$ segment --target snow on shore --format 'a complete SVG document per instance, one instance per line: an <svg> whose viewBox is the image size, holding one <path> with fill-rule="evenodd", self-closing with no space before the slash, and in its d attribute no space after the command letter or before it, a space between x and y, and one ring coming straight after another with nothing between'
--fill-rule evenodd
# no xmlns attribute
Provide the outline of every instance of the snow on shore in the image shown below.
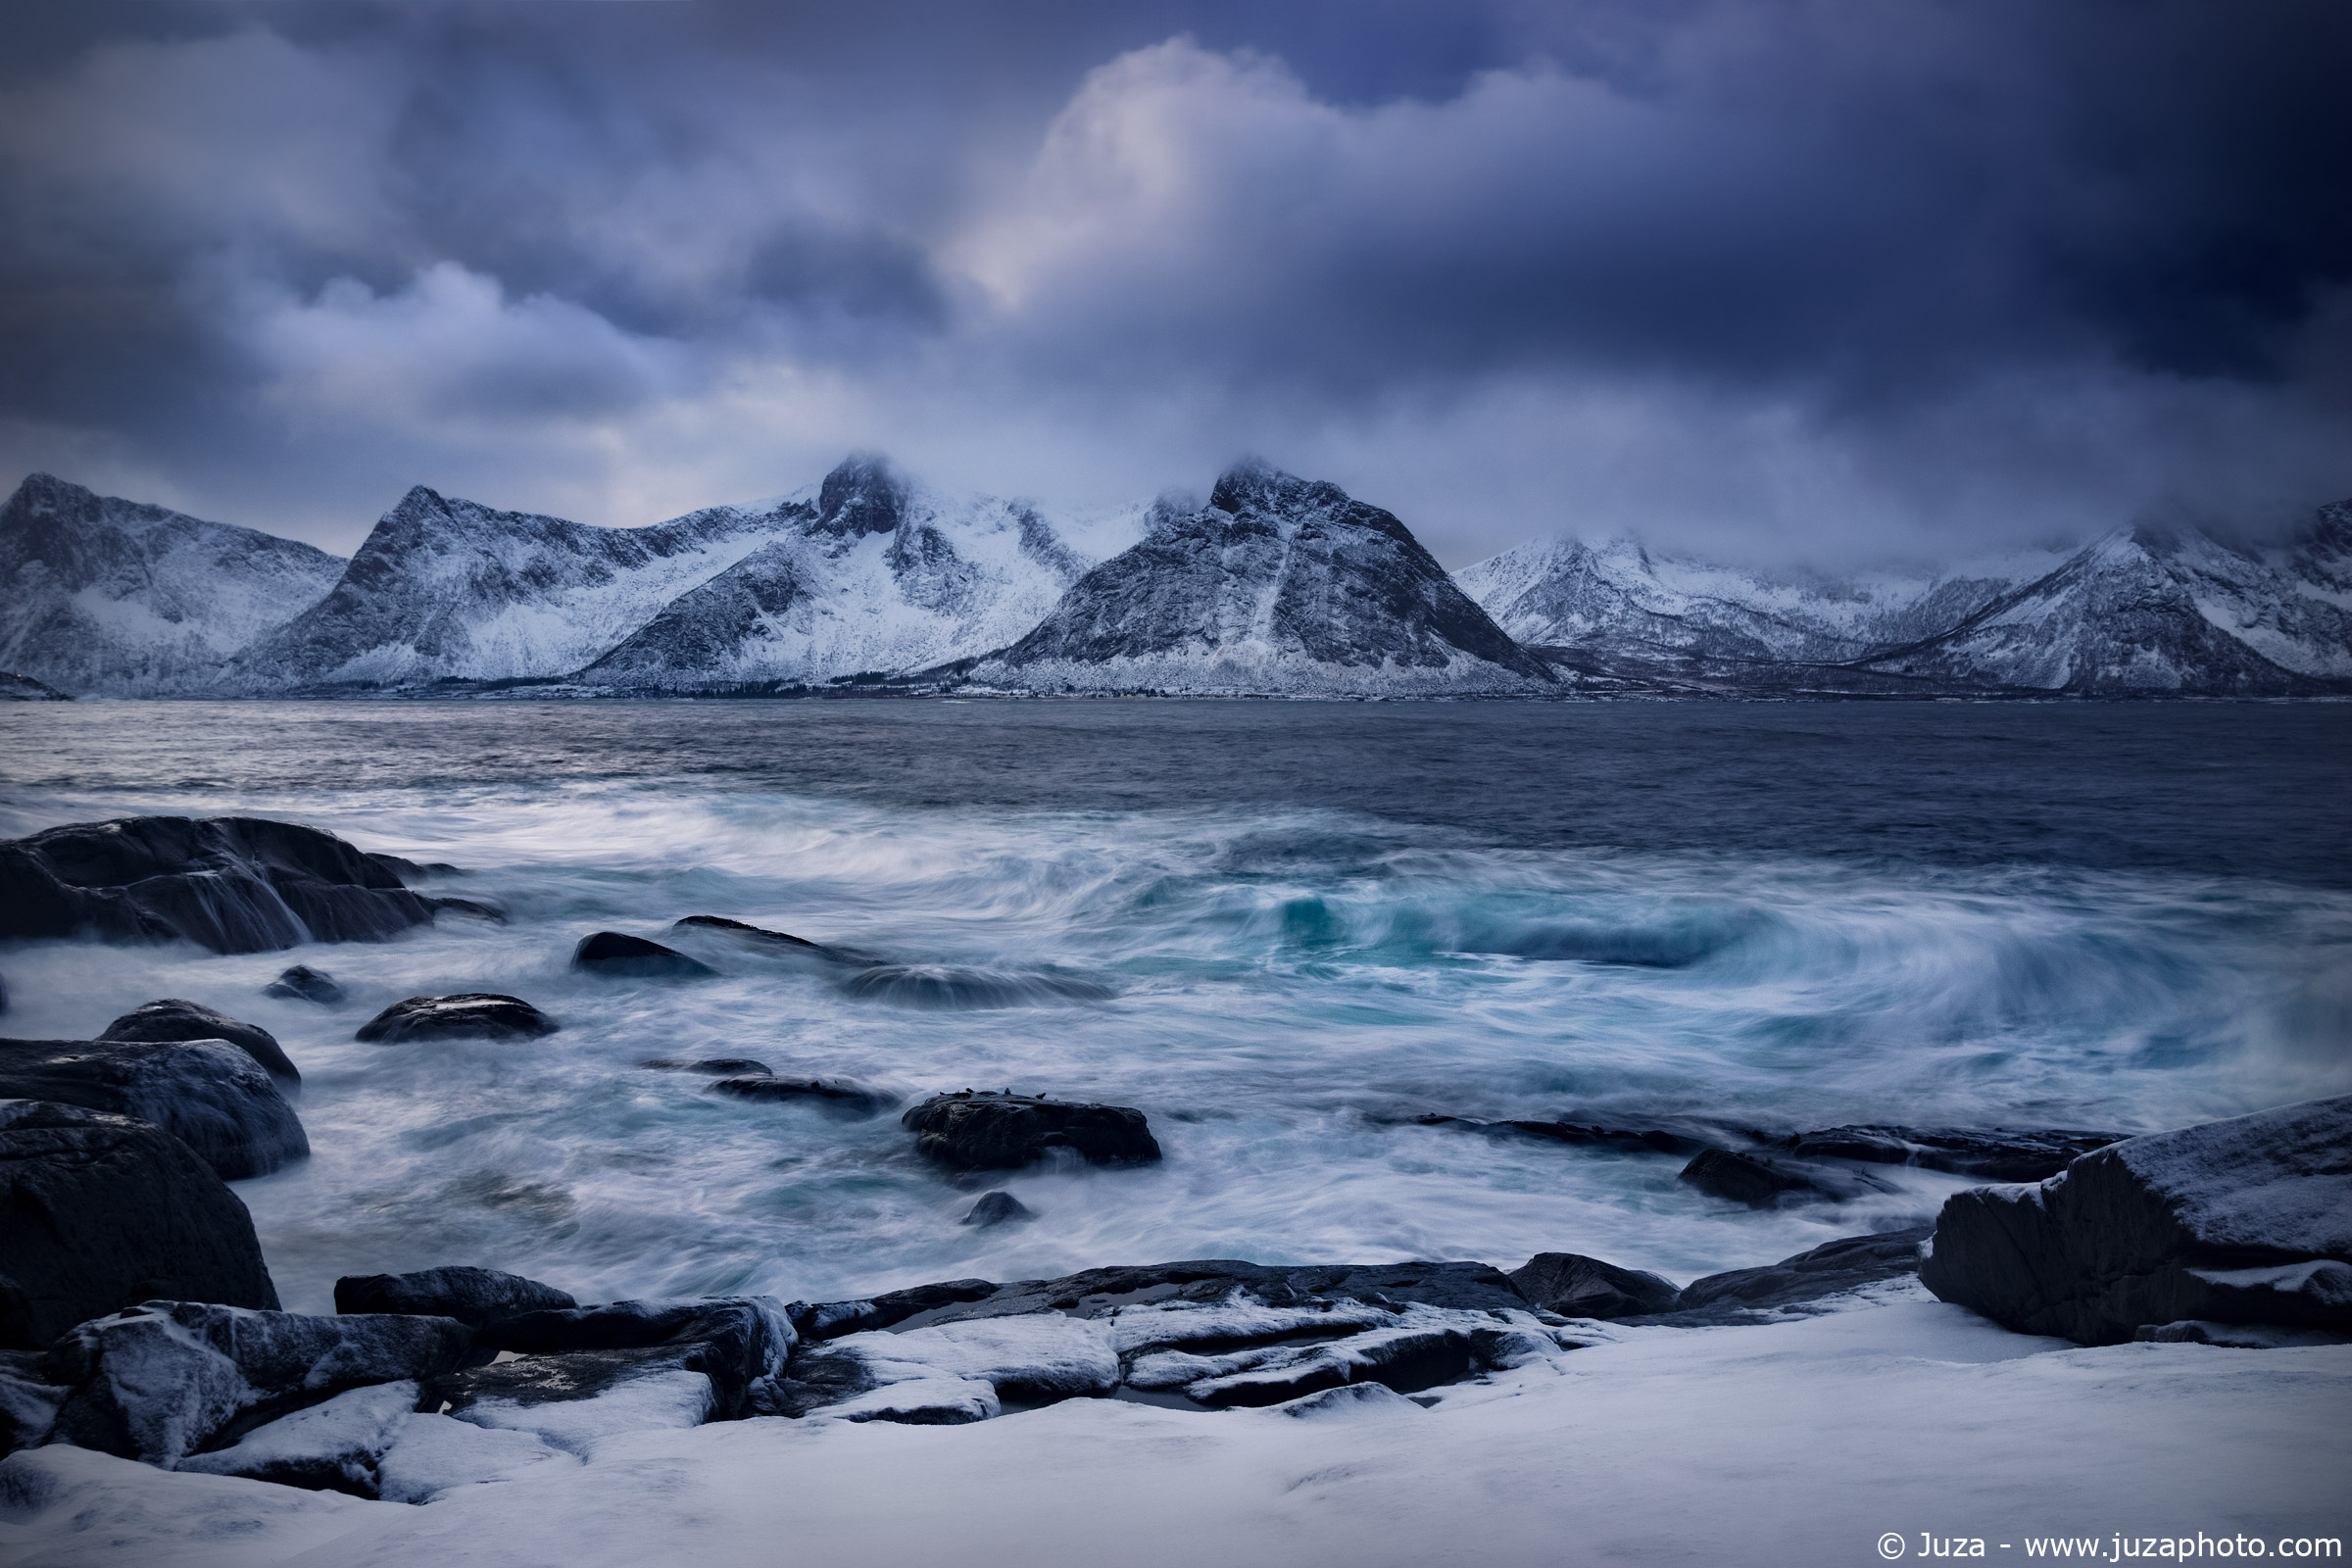
<svg viewBox="0 0 2352 1568"><path fill-rule="evenodd" d="M2007 1333L1962 1309L1900 1292L1873 1305L1793 1324L1717 1330L1615 1329L1616 1342L1571 1352L1558 1363L1446 1391L1430 1410L1380 1400L1299 1421L1277 1409L1206 1414L1087 1398L959 1428L764 1419L604 1438L581 1466L554 1466L414 1507L187 1474L55 1446L0 1461L0 1558L23 1568L486 1565L636 1568L651 1564L1671 1564L1817 1565L1877 1562L1881 1535L1984 1538L1989 1558L2023 1559L2026 1535L2346 1535L2352 1455L2352 1346L2260 1351L2141 1343L2087 1349Z"/></svg>

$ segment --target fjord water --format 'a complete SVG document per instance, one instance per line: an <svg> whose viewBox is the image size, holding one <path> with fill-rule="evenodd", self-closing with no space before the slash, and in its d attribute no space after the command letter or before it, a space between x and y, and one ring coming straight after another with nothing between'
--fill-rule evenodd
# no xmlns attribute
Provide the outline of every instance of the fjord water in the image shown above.
<svg viewBox="0 0 2352 1568"><path fill-rule="evenodd" d="M278 815L465 873L429 889L499 901L510 925L452 915L400 941L223 958L185 949L18 943L0 953L14 1036L85 1037L139 1002L184 996L267 1025L303 1069L312 1160L240 1187L289 1307L325 1310L335 1276L472 1261L536 1275L590 1298L751 1289L820 1298L961 1275L1007 1279L1198 1255L1287 1261L1472 1257L1513 1267L1537 1250L1581 1250L1681 1279L1927 1217L1956 1179L1896 1170L1897 1194L1838 1208L1749 1213L1680 1186L1680 1162L1413 1122L1420 1114L1647 1123L1686 1116L1779 1132L1857 1120L2150 1130L2352 1088L2352 707L2222 705L1424 705L875 702L664 703L16 704L0 719L0 833L139 811ZM895 1117L839 1122L812 1108L726 1101L646 1057L754 1056L782 1073L841 1075L910 1098L942 1089L1006 1088L1143 1107L1168 1154L1161 1166L1119 1171L1044 1167L999 1180L1041 1217L994 1230L958 1226L974 1196L915 1161ZM964 976L995 1006L926 1007L847 990L826 966L710 947L716 981L612 981L568 972L572 943L603 927L655 936L689 913L719 914ZM542 1042L361 1046L356 1024L402 996L468 990L523 995L565 1025ZM350 999L331 1010L260 993L291 961L333 971Z"/></svg>

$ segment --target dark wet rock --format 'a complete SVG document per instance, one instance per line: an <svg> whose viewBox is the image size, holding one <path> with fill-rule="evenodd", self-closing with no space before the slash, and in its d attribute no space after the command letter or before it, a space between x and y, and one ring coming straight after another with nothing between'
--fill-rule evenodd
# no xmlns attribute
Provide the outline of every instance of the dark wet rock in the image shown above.
<svg viewBox="0 0 2352 1568"><path fill-rule="evenodd" d="M74 1325L154 1298L206 1300L246 1307L276 1308L278 1301L246 1207L193 1150L150 1122L52 1102L0 1100L0 1219L6 1225L6 1249L0 1255L0 1348L41 1349Z"/></svg>
<svg viewBox="0 0 2352 1568"><path fill-rule="evenodd" d="M505 909L493 903L466 898L444 896L433 900L436 911L468 915L499 924L507 923L509 917Z"/></svg>
<svg viewBox="0 0 2352 1568"><path fill-rule="evenodd" d="M1264 1266L1237 1260L1199 1260L1155 1265L1100 1268L1051 1280L1009 1283L964 1300L944 1302L898 1319L897 1326L919 1326L1053 1310L1089 1318L1120 1305L1165 1301L1215 1302L1240 1289L1271 1306L1326 1305L1345 1300L1394 1310L1417 1304L1485 1312L1528 1309L1529 1304L1505 1275L1482 1262L1430 1262L1367 1265ZM957 1282L966 1287L986 1282Z"/></svg>
<svg viewBox="0 0 2352 1568"><path fill-rule="evenodd" d="M937 1097L908 1109L901 1121L917 1134L916 1152L944 1164L962 1169L1011 1169L1030 1163L1058 1149L1068 1149L1091 1163L1119 1164L1157 1161L1162 1155L1142 1112L1129 1107L1057 1102L1032 1097L966 1092Z"/></svg>
<svg viewBox="0 0 2352 1568"><path fill-rule="evenodd" d="M526 1039L556 1033L561 1026L526 1001L500 994L467 993L436 997L414 997L392 1004L361 1026L354 1038L363 1042L390 1044L418 1040L457 1038Z"/></svg>
<svg viewBox="0 0 2352 1568"><path fill-rule="evenodd" d="M2352 1333L2323 1329L2289 1328L2264 1324L2233 1324L2203 1320L2186 1320L2161 1325L2142 1325L2133 1332L2134 1343L2179 1343L2207 1345L2230 1348L2292 1348L2352 1344Z"/></svg>
<svg viewBox="0 0 2352 1568"><path fill-rule="evenodd" d="M69 1390L48 1383L40 1374L41 1354L35 1351L0 1349L0 1458L21 1448L36 1446L46 1442Z"/></svg>
<svg viewBox="0 0 2352 1568"><path fill-rule="evenodd" d="M406 1380L353 1389L252 1429L232 1444L186 1455L173 1467L180 1472L231 1476L317 1491L331 1491L370 1499L381 1495L380 1467L385 1455L407 1431L419 1396L419 1384Z"/></svg>
<svg viewBox="0 0 2352 1568"><path fill-rule="evenodd" d="M531 1355L472 1367L427 1380L420 1396L423 1407L482 1425L533 1433L555 1446L584 1452L597 1438L618 1431L691 1427L743 1414L744 1396L740 1368L719 1344L692 1341L658 1346L581 1349Z"/></svg>
<svg viewBox="0 0 2352 1568"><path fill-rule="evenodd" d="M319 1316L154 1299L125 1311L77 1325L49 1348L41 1367L46 1380L73 1390L60 1409L53 1438L96 1450L169 1466L183 1455L231 1443L252 1429L352 1387L434 1376L460 1367L469 1351L474 1331L453 1319L417 1316Z"/></svg>
<svg viewBox="0 0 2352 1568"><path fill-rule="evenodd" d="M1007 1223L1029 1220L1035 1217L1034 1212L1010 1194L1003 1191L993 1191L983 1195L959 1220L960 1225L988 1228Z"/></svg>
<svg viewBox="0 0 2352 1568"><path fill-rule="evenodd" d="M708 915L690 915L673 922L668 933L674 938L720 939L735 949L786 958L805 958L847 967L865 968L886 962L880 956L858 950L814 942L790 934L766 929L729 918Z"/></svg>
<svg viewBox="0 0 2352 1568"><path fill-rule="evenodd" d="M721 1419L740 1414L752 1383L781 1373L798 1334L786 1306L763 1296L641 1300L523 1313L485 1325L478 1339L483 1348L516 1351L529 1358L580 1351L640 1351L660 1348L688 1352L662 1366L701 1372L711 1379L715 1410ZM630 1365L653 1365L656 1358L641 1358Z"/></svg>
<svg viewBox="0 0 2352 1568"><path fill-rule="evenodd" d="M1287 1402L1308 1395L1360 1383L1376 1383L1405 1395L1466 1378L1477 1366L1472 1337L1464 1328L1446 1326L1374 1331L1328 1344L1292 1348L1246 1369L1197 1382L1187 1388L1188 1396L1211 1408L1267 1406Z"/></svg>
<svg viewBox="0 0 2352 1568"><path fill-rule="evenodd" d="M1778 1147L1798 1159L1833 1158L1876 1163L1906 1164L1997 1182L2040 1181L2056 1173L2077 1157L2119 1141L2123 1135L2097 1132L1926 1129L1896 1125L1849 1125L1799 1134L1783 1141Z"/></svg>
<svg viewBox="0 0 2352 1568"><path fill-rule="evenodd" d="M1604 1320L1672 1310L1681 1292L1669 1281L1653 1273L1626 1269L1581 1254L1542 1252L1507 1277L1530 1303L1564 1316Z"/></svg>
<svg viewBox="0 0 2352 1568"><path fill-rule="evenodd" d="M377 941L429 921L442 902L406 890L397 874L337 837L299 825L256 818L193 818L153 816L65 826L0 844L0 938L94 936L111 940L186 940L223 955L280 950L311 941Z"/></svg>
<svg viewBox="0 0 2352 1568"><path fill-rule="evenodd" d="M74 701L73 696L32 677L14 672L0 672L0 701Z"/></svg>
<svg viewBox="0 0 2352 1568"><path fill-rule="evenodd" d="M772 1076L772 1069L757 1059L737 1057L711 1057L708 1058L653 1058L639 1062L640 1068L663 1071L703 1073L718 1077L757 1076Z"/></svg>
<svg viewBox="0 0 2352 1568"><path fill-rule="evenodd" d="M1117 993L1099 983L1066 976L944 965L890 964L865 969L843 980L842 990L852 998L939 1010L971 1010L1063 1004L1112 1000Z"/></svg>
<svg viewBox="0 0 2352 1568"><path fill-rule="evenodd" d="M270 1075L250 1054L225 1041L203 1040L170 1044L101 1041L0 1040L0 1097L53 1102L149 1121L185 1143L225 1181L267 1174L308 1154L309 1145L301 1122Z"/></svg>
<svg viewBox="0 0 2352 1568"><path fill-rule="evenodd" d="M1703 1151L1683 1169L1679 1179L1710 1195L1759 1208L1817 1201L1840 1201L1867 1194L1893 1192L1892 1186L1875 1177L1850 1169L1717 1149Z"/></svg>
<svg viewBox="0 0 2352 1568"><path fill-rule="evenodd" d="M460 867L446 862L420 862L402 857L382 852L371 852L367 855L367 858L404 880L464 875Z"/></svg>
<svg viewBox="0 0 2352 1568"><path fill-rule="evenodd" d="M449 1317L477 1328L490 1321L527 1312L576 1307L576 1300L564 1291L518 1275L475 1266L446 1266L399 1275L345 1276L335 1281L334 1298L337 1313L424 1315Z"/></svg>
<svg viewBox="0 0 2352 1568"><path fill-rule="evenodd" d="M1955 1195L1944 1203L1921 1278L1938 1298L1974 1308L2012 1329L2100 1345L2129 1341L2139 1327L2192 1320L2333 1330L2352 1329L2352 1097L2339 1097L2118 1143L2081 1157L2039 1185L1984 1188Z"/></svg>
<svg viewBox="0 0 2352 1568"><path fill-rule="evenodd" d="M1722 1135L1704 1136L1694 1132L1663 1129L1626 1129L1574 1121L1513 1120L1491 1121L1431 1113L1413 1119L1418 1126L1457 1126L1465 1129L1523 1136L1578 1147L1603 1148L1625 1152L1690 1155L1715 1146Z"/></svg>
<svg viewBox="0 0 2352 1568"><path fill-rule="evenodd" d="M709 1086L710 1092L733 1098L762 1102L807 1103L844 1119L869 1119L891 1108L897 1102L893 1096L843 1080L783 1078L764 1073L750 1073L726 1077Z"/></svg>
<svg viewBox="0 0 2352 1568"><path fill-rule="evenodd" d="M167 1043L213 1039L224 1040L244 1051L281 1084L299 1086L300 1074L270 1031L233 1018L196 1003L180 999L166 999L145 1004L114 1020L98 1037L102 1041Z"/></svg>
<svg viewBox="0 0 2352 1568"><path fill-rule="evenodd" d="M865 1298L824 1303L795 1303L790 1310L796 1330L803 1341L817 1342L850 1334L890 1328L915 1315L938 1308L988 1298L1003 1288L993 1281L966 1279L915 1287Z"/></svg>
<svg viewBox="0 0 2352 1568"><path fill-rule="evenodd" d="M1933 1227L1923 1227L1837 1240L1769 1265L1705 1276L1683 1289L1672 1310L1632 1321L1689 1327L1746 1324L1773 1321L1789 1314L1816 1311L1827 1298L1913 1274L1919 1270L1923 1245L1933 1233Z"/></svg>
<svg viewBox="0 0 2352 1568"><path fill-rule="evenodd" d="M264 989L264 995L283 1000L303 1000L325 1005L337 1004L345 999L343 988L327 973L308 965L295 965L284 970Z"/></svg>
<svg viewBox="0 0 2352 1568"><path fill-rule="evenodd" d="M573 969L602 975L636 978L685 978L713 976L718 971L683 954L645 939L608 931L592 934L577 943L570 962Z"/></svg>

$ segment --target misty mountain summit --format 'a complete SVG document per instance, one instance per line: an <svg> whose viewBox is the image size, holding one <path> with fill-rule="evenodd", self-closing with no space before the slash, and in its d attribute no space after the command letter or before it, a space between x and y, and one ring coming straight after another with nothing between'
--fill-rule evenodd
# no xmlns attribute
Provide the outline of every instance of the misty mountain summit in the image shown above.
<svg viewBox="0 0 2352 1568"><path fill-rule="evenodd" d="M1310 695L1403 696L1536 693L1555 684L1549 669L1494 624L1394 514L1350 498L1334 484L1302 480L1253 460L1222 474L1204 508L1155 508L1144 541L1084 576L1045 620L998 658L983 661L971 673L980 685L1067 690L1152 690L1203 694L1276 691Z"/></svg>

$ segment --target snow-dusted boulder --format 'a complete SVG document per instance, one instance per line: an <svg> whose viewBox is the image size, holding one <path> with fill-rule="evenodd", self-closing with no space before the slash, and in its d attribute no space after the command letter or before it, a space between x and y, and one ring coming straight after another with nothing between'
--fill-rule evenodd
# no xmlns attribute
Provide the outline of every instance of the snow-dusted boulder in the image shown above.
<svg viewBox="0 0 2352 1568"><path fill-rule="evenodd" d="M253 1429L227 1447L184 1455L174 1467L180 1471L231 1476L373 1498L380 1495L378 1466L414 1415L419 1385L410 1380L354 1389Z"/></svg>
<svg viewBox="0 0 2352 1568"><path fill-rule="evenodd" d="M384 1044L450 1038L532 1039L560 1031L561 1025L524 1000L501 994L468 993L408 998L383 1009L356 1030L355 1038L363 1042Z"/></svg>
<svg viewBox="0 0 2352 1568"><path fill-rule="evenodd" d="M72 1390L60 1410L52 1440L169 1466L203 1448L228 1425L251 1414L309 1403L352 1387L427 1378L461 1366L471 1348L472 1330L453 1319L417 1316L318 1316L192 1302L159 1300L76 1326L50 1348L41 1366L45 1380Z"/></svg>
<svg viewBox="0 0 2352 1568"><path fill-rule="evenodd" d="M258 818L147 816L63 826L0 844L0 937L55 938L90 935L113 940L185 940L220 954L277 951L312 941L379 941L431 920L436 909L459 901L427 899L407 890L393 871L335 836L299 825Z"/></svg>
<svg viewBox="0 0 2352 1568"><path fill-rule="evenodd" d="M1542 1252L1507 1277L1533 1305L1566 1316L1600 1320L1672 1310L1680 1292L1671 1282L1654 1273L1626 1269L1581 1254Z"/></svg>
<svg viewBox="0 0 2352 1568"><path fill-rule="evenodd" d="M1068 1149L1092 1164L1125 1164L1157 1161L1162 1153L1142 1112L1129 1107L1054 1101L1037 1097L963 1092L936 1097L906 1110L902 1124L917 1134L915 1152L926 1157L959 1169L1013 1169L1044 1157L1050 1150Z"/></svg>
<svg viewBox="0 0 2352 1568"><path fill-rule="evenodd" d="M513 1273L472 1266L447 1266L398 1275L346 1276L335 1281L334 1298L337 1313L429 1315L453 1318L477 1328L488 1322L529 1312L565 1309L578 1305L568 1293Z"/></svg>
<svg viewBox="0 0 2352 1568"><path fill-rule="evenodd" d="M191 1147L224 1181L264 1175L310 1153L302 1123L269 1072L246 1052L223 1040L199 1040L171 1044L78 1041L0 1040L0 1096L58 1102L150 1121Z"/></svg>
<svg viewBox="0 0 2352 1568"><path fill-rule="evenodd" d="M2130 1340L2139 1327L2191 1320L2336 1329L2352 1327L2352 1097L2340 1097L2127 1141L2078 1158L2060 1175L2034 1186L1994 1187L1959 1194L1945 1201L1921 1277L1932 1291L2022 1332L2059 1335L2091 1345Z"/></svg>
<svg viewBox="0 0 2352 1568"><path fill-rule="evenodd" d="M536 1432L484 1425L441 1413L410 1413L375 1465L378 1495L386 1501L419 1504L435 1500L463 1487L518 1478L545 1469L576 1468L579 1456L550 1444Z"/></svg>
<svg viewBox="0 0 2352 1568"><path fill-rule="evenodd" d="M0 1213L8 1216L6 1251L0 1255L0 1347L42 1350L73 1326L159 1296L256 1308L276 1308L276 1297L246 1207L192 1149L147 1121L51 1102L0 1100Z"/></svg>
<svg viewBox="0 0 2352 1568"><path fill-rule="evenodd" d="M182 999L165 999L145 1004L114 1020L96 1037L103 1041L166 1043L222 1039L246 1052L284 1087L299 1087L301 1075L273 1035L261 1027L235 1019L213 1008Z"/></svg>
<svg viewBox="0 0 2352 1568"><path fill-rule="evenodd" d="M1725 1272L1695 1280L1679 1293L1671 1308L1642 1321L1691 1327L1763 1323L1831 1310L1837 1298L1918 1273L1922 1250L1933 1230L1926 1226L1836 1240L1771 1264Z"/></svg>

